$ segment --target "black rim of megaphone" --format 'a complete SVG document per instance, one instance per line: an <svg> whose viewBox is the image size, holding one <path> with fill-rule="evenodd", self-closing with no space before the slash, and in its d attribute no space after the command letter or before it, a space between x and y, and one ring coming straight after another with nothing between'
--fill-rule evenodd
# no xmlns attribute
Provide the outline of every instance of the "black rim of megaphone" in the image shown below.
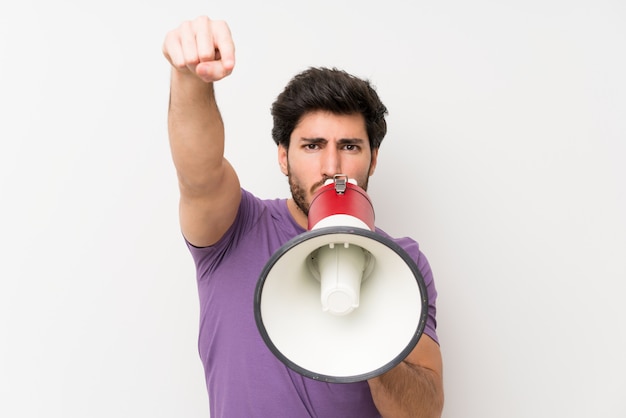
<svg viewBox="0 0 626 418"><path fill-rule="evenodd" d="M304 376L317 380L332 383L352 383L367 380L378 376L390 370L404 360L417 344L423 333L428 313L428 298L426 286L422 275L416 263L406 251L395 242L377 233L366 229L341 226L324 227L303 233L290 240L274 253L263 269L259 280L256 286L254 301L254 313L257 327L266 345L275 356L289 368ZM304 242L319 236L343 233L363 236L379 242L383 244L400 256L411 270L419 287L422 305L420 319L416 330L409 344L392 360L385 365L379 368L364 374L348 376L336 376L320 374L304 368L290 360L274 345L263 323L260 306L263 289L266 278L276 262L292 248Z"/></svg>

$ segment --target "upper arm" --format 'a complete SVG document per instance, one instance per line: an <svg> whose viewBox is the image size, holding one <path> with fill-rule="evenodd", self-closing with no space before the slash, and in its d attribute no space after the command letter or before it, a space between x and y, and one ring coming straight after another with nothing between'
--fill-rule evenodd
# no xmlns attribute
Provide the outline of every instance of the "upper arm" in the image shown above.
<svg viewBox="0 0 626 418"><path fill-rule="evenodd" d="M432 371L435 376L441 381L443 372L443 364L441 352L439 344L426 334L422 334L422 335L414 349L409 354L404 361L412 365L424 368L424 369Z"/></svg>
<svg viewBox="0 0 626 418"><path fill-rule="evenodd" d="M442 363L439 345L431 338L424 333L417 344L408 356L399 364L387 372L377 377L368 380L374 404L383 417L427 417L431 418L440 417L444 402L442 372Z"/></svg>
<svg viewBox="0 0 626 418"><path fill-rule="evenodd" d="M237 214L241 198L241 191L238 178L234 170L228 161L224 160L219 176L215 177L215 181L201 188L191 188L179 181L180 191L180 222L183 235L188 242L197 247L206 247L217 242L233 223Z"/></svg>
<svg viewBox="0 0 626 418"><path fill-rule="evenodd" d="M168 130L173 161L176 168L180 192L180 224L185 238L194 246L203 247L215 244L235 220L241 196L239 181L233 168L224 157L224 144L225 138L223 121L215 99L213 84L204 82L196 76L173 70L171 78L170 100L168 112Z"/></svg>

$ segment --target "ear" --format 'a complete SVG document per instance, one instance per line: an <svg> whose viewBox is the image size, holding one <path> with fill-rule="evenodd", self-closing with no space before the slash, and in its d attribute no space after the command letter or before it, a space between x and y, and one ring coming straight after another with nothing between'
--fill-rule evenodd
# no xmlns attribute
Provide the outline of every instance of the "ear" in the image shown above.
<svg viewBox="0 0 626 418"><path fill-rule="evenodd" d="M288 153L286 148L282 145L278 145L278 160L281 171L284 175L288 175Z"/></svg>
<svg viewBox="0 0 626 418"><path fill-rule="evenodd" d="M369 176L372 176L374 173L377 163L378 152L379 150L380 149L376 148L372 150L371 155L371 160L369 172Z"/></svg>

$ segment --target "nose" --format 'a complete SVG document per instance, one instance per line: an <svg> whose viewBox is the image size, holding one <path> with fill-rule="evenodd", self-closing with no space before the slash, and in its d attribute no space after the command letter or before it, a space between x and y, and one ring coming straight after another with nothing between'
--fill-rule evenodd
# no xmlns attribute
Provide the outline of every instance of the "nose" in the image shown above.
<svg viewBox="0 0 626 418"><path fill-rule="evenodd" d="M334 147L326 147L324 151L321 163L321 174L326 178L331 178L337 174L342 173L341 168L341 160L339 151Z"/></svg>

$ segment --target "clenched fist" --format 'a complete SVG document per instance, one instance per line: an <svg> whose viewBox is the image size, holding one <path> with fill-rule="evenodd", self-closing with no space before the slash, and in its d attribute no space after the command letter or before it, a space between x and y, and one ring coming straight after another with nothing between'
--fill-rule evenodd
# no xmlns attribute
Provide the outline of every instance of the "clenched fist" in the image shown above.
<svg viewBox="0 0 626 418"><path fill-rule="evenodd" d="M174 68L180 72L194 75L206 82L218 81L232 73L235 63L235 48L230 30L226 22L217 20L212 20L205 16L201 16L191 21L185 21L177 28L169 32L166 36L162 47L164 55Z"/></svg>

